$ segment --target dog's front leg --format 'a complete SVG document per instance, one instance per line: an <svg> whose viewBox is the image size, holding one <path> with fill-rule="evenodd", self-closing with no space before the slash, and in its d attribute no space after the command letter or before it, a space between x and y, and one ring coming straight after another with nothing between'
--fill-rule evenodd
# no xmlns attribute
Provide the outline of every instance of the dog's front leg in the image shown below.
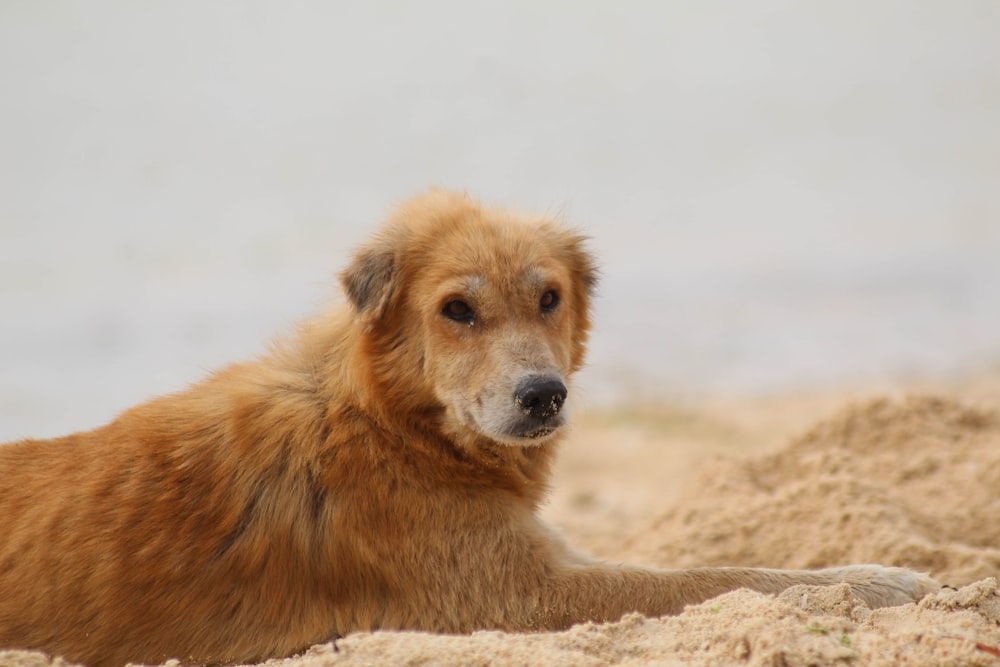
<svg viewBox="0 0 1000 667"><path fill-rule="evenodd" d="M744 568L700 568L684 570L665 570L593 564L565 566L553 571L542 594L541 603L532 623L539 629L559 629L584 621L612 621L631 611L653 616L680 613L685 605L698 603L728 591L745 588L767 593L776 593L796 584L829 585L845 582L851 585L853 593L873 608L896 605L914 601L940 587L931 577L901 568L863 565L817 570L787 570Z"/></svg>

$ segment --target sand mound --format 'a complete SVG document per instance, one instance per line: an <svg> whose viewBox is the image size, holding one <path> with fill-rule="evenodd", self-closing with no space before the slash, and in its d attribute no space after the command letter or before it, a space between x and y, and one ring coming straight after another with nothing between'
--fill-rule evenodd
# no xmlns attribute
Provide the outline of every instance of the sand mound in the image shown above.
<svg viewBox="0 0 1000 667"><path fill-rule="evenodd" d="M846 664L895 665L996 665L998 660L993 651L1000 636L1000 595L995 578L955 591L948 591L905 607L873 611L851 596L847 585L823 588L803 586L788 590L778 600L746 590L725 594L705 603L690 607L680 616L651 620L633 614L613 624L584 624L562 633L508 635L486 631L468 637L438 636L410 633L357 634L339 642L337 652L329 645L317 647L303 657L282 662L289 667L396 665L531 665L564 666L645 665L842 665Z"/></svg>
<svg viewBox="0 0 1000 667"><path fill-rule="evenodd" d="M674 567L715 564L808 567L864 562L904 565L930 571L937 579L964 587L944 590L915 604L873 611L852 596L847 586L820 587L798 586L774 598L744 590L722 595L672 617L648 620L633 614L611 625L584 624L560 633L516 634L482 632L467 636L440 636L417 633L357 633L332 644L316 646L304 655L267 664L294 667L387 665L1000 665L1000 507L1000 417L938 398L915 398L899 403L881 400L847 410L819 426L777 454L746 460L709 461L675 506L645 526L608 526L609 531L632 536L623 552L631 559ZM0 651L0 666L41 667L57 665L39 654Z"/></svg>
<svg viewBox="0 0 1000 667"><path fill-rule="evenodd" d="M956 585L1000 574L1000 420L996 415L937 398L911 398L899 404L881 400L847 410L820 425L777 454L748 461L718 460L706 465L678 503L633 538L628 549L636 559L674 567L705 565L739 565L802 568L866 562L900 565L930 572L936 579Z"/></svg>
<svg viewBox="0 0 1000 667"><path fill-rule="evenodd" d="M483 631L466 637L393 632L352 635L333 644L317 645L301 656L265 663L272 667L360 667L390 665L406 666L543 665L550 667L595 667L608 665L711 666L727 665L754 666L895 665L952 665L994 667L1000 663L1000 593L995 579L988 579L955 591L945 590L914 605L872 611L850 595L847 585L822 588L803 586L790 589L776 599L746 590L729 593L687 609L679 616L651 620L632 614L617 622L603 625L583 624L561 633L511 634ZM69 667L60 660L50 662L39 653L0 652L0 665L19 667Z"/></svg>

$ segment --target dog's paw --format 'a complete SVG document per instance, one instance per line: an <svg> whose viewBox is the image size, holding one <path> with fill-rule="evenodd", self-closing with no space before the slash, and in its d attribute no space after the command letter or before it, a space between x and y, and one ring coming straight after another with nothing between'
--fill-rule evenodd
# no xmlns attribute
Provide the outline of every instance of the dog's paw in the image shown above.
<svg viewBox="0 0 1000 667"><path fill-rule="evenodd" d="M926 595L939 590L942 586L928 575L904 568L875 565L857 565L826 570L838 577L840 581L849 584L853 594L862 600L872 609L899 605L917 601Z"/></svg>

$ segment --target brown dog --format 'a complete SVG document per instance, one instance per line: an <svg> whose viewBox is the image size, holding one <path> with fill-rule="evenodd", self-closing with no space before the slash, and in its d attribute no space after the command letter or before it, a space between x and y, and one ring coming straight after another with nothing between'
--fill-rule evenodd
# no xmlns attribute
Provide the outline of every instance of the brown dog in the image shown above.
<svg viewBox="0 0 1000 667"><path fill-rule="evenodd" d="M659 616L739 586L773 593L793 584L846 582L872 606L906 603L936 587L931 579L907 570L868 565L807 572L730 568L669 571L600 564L567 549L535 515L544 494L556 441L567 421L567 382L583 362L595 268L578 235L553 222L486 208L462 195L436 191L405 204L341 276L351 306L323 314L259 360L230 367L186 391L137 406L103 428L48 441L25 440L0 447L0 647L38 649L100 666L175 658L197 663L247 662L288 655L351 631L383 628L462 632L483 628L518 630L558 629L586 620L612 620L631 610Z"/></svg>

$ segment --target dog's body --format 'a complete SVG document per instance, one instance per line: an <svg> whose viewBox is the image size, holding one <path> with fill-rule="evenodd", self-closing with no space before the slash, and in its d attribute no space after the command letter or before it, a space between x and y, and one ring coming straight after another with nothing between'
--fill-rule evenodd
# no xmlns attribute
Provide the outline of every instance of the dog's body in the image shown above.
<svg viewBox="0 0 1000 667"><path fill-rule="evenodd" d="M602 565L567 549L535 516L546 486L556 438L564 430L568 379L582 365L595 270L580 237L550 221L522 220L509 212L487 209L462 196L435 191L405 205L341 276L351 305L304 324L296 337L255 362L231 367L186 391L135 407L104 428L48 441L22 441L0 447L0 648L34 648L101 666L176 658L197 663L245 662L286 655L355 630L408 628L445 632L556 629L587 620L612 620L631 610L659 616L740 586L773 593L794 584L847 582L872 606L908 602L933 588L933 580L906 570L868 565L808 572L731 568L673 571Z"/></svg>

